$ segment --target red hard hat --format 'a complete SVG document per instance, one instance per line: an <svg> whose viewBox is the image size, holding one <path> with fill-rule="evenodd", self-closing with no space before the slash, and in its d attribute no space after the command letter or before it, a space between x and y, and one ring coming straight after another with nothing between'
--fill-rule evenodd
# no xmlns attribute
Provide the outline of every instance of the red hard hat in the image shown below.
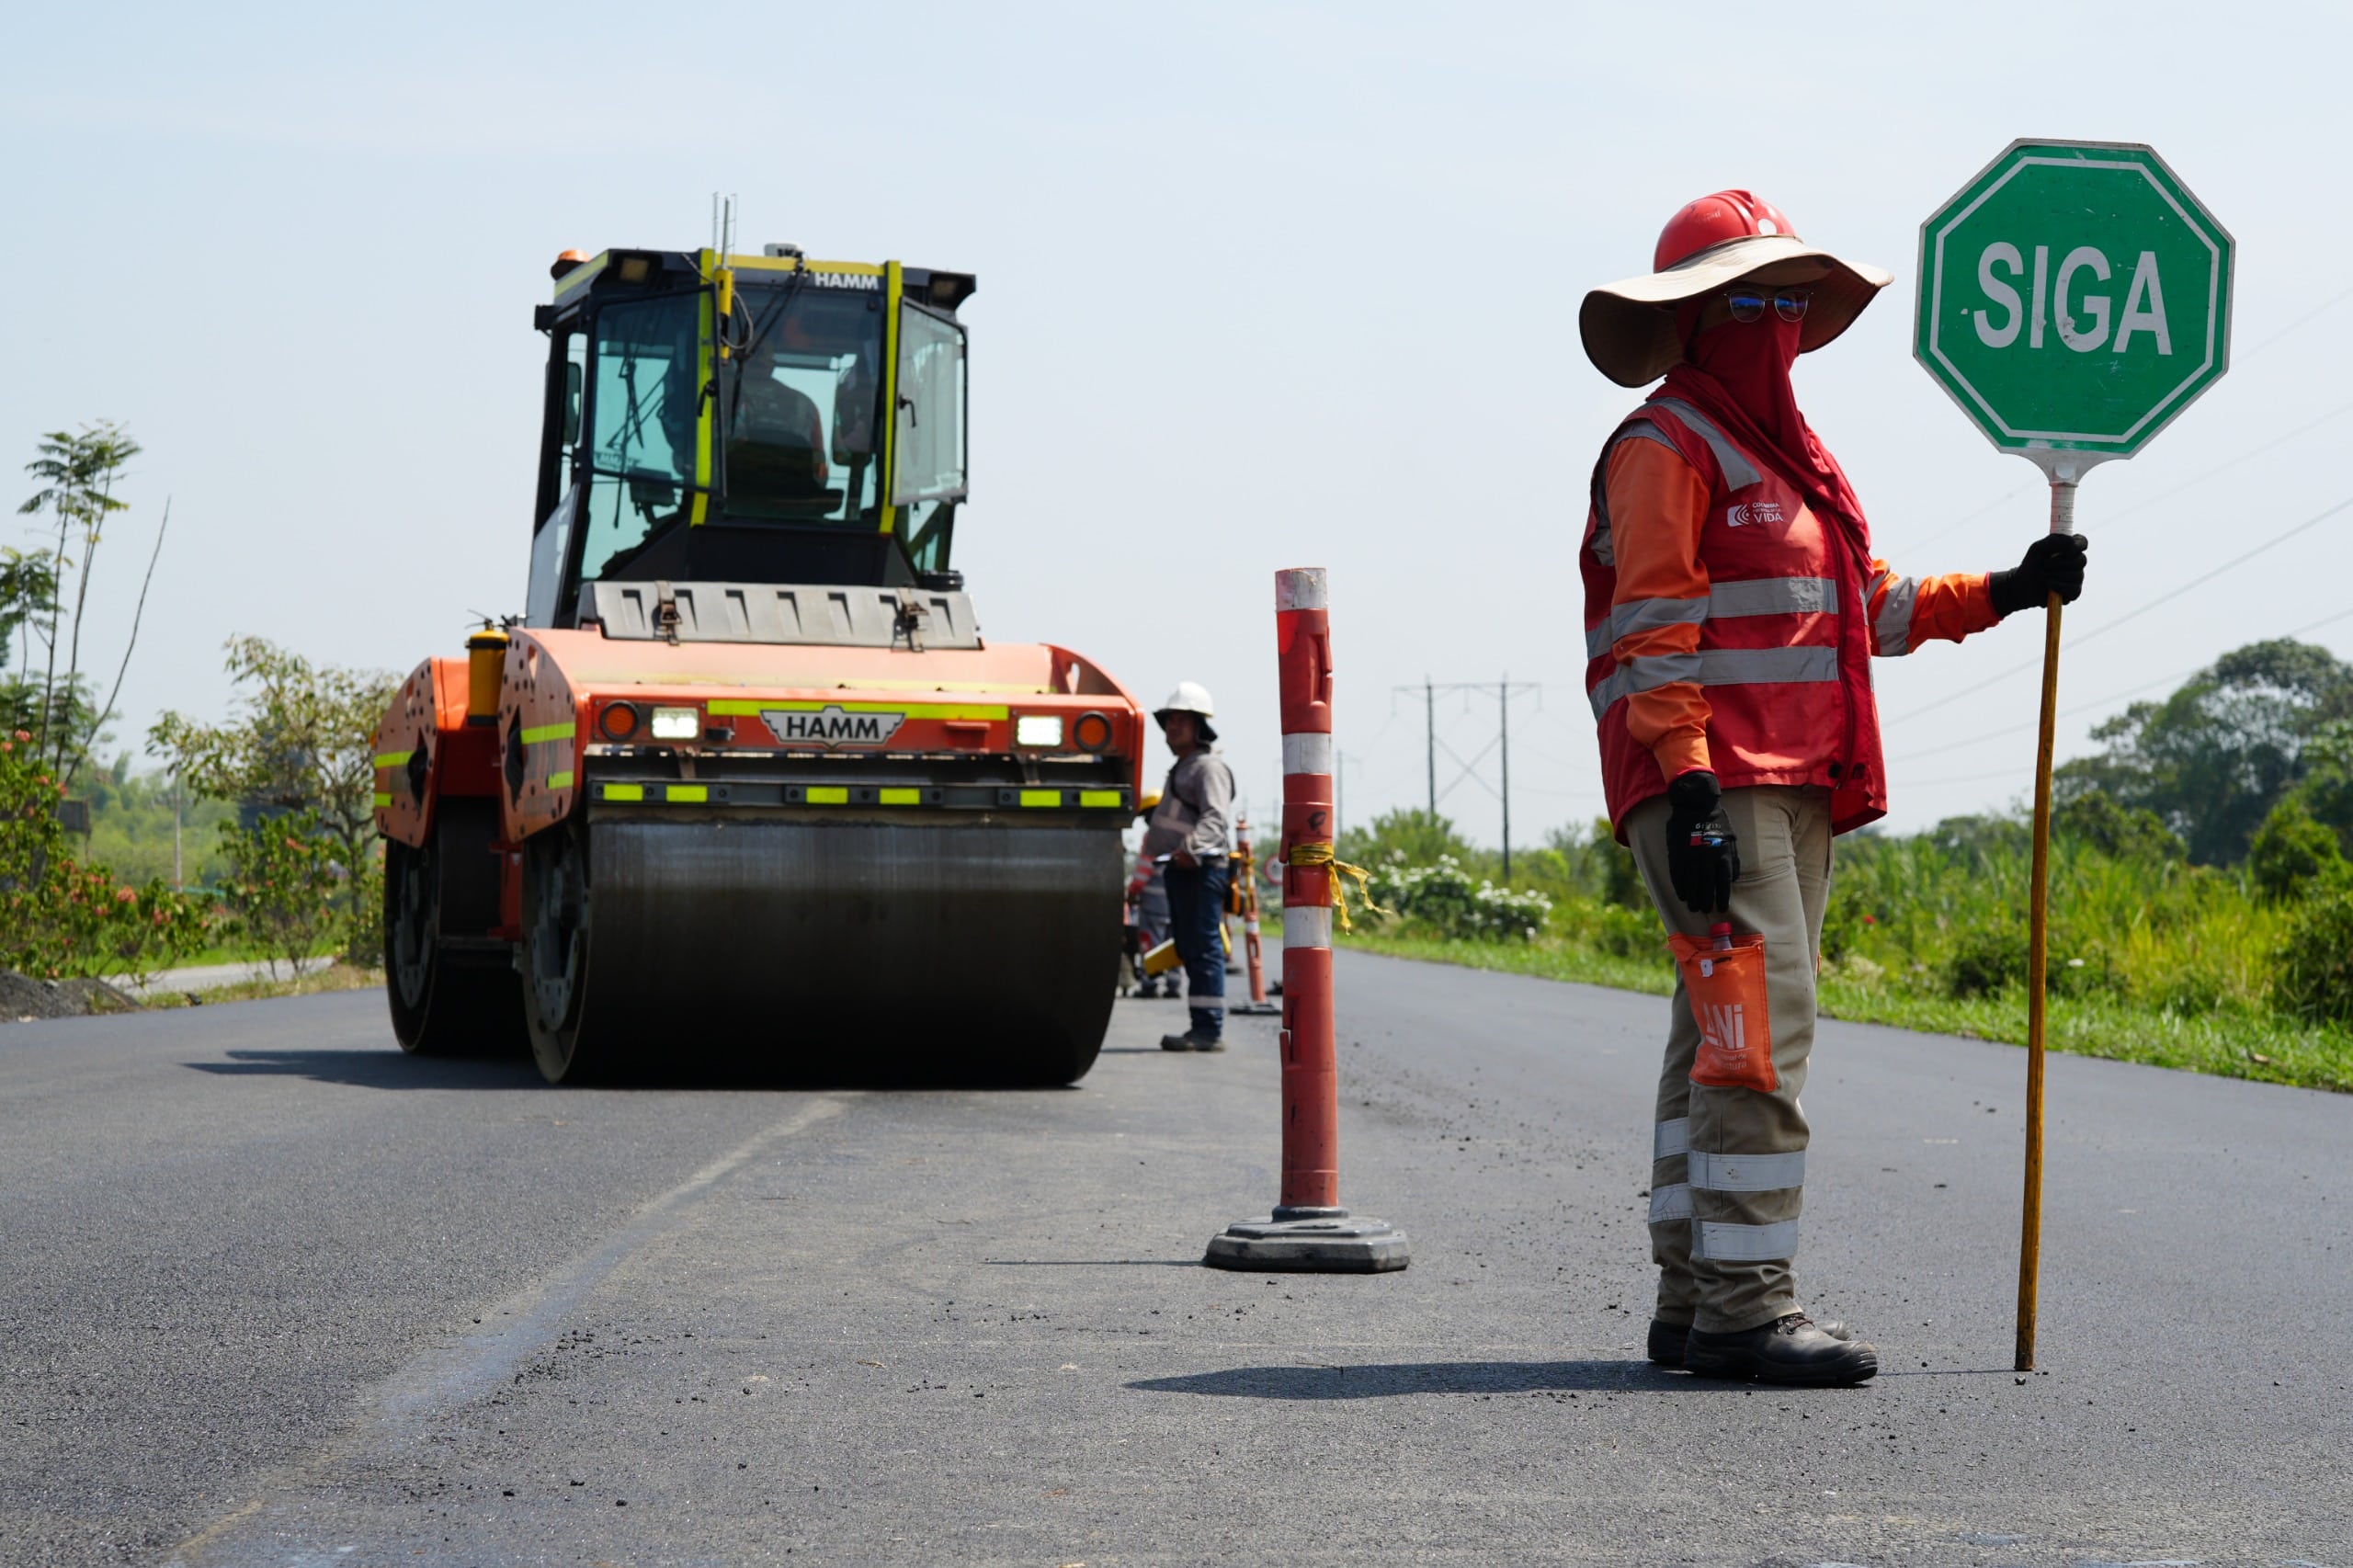
<svg viewBox="0 0 2353 1568"><path fill-rule="evenodd" d="M1793 226L1779 209L1745 190L1728 189L1702 197L1686 205L1671 218L1660 234L1654 252L1654 270L1662 272L1716 244L1744 237L1777 235L1798 238Z"/></svg>

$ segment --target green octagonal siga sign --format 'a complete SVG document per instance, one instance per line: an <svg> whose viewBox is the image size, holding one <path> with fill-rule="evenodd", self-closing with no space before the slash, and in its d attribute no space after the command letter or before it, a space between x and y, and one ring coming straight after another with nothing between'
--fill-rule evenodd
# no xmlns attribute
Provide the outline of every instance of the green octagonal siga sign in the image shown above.
<svg viewBox="0 0 2353 1568"><path fill-rule="evenodd" d="M1997 447L2065 468L2131 456L2227 369L2233 240L2151 148L2139 144L2022 141L2012 144L1923 223L1915 356Z"/></svg>

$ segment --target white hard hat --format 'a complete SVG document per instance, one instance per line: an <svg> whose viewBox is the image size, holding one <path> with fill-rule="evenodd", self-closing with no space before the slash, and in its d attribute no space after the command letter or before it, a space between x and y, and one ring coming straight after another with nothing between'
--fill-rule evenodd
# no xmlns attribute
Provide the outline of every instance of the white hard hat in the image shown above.
<svg viewBox="0 0 2353 1568"><path fill-rule="evenodd" d="M1199 734L1204 742L1214 743L1217 737L1215 730L1209 722L1213 712L1213 701L1207 689L1197 682L1180 681L1172 694L1154 713L1155 719L1164 722L1170 713L1182 711L1196 716Z"/></svg>
<svg viewBox="0 0 2353 1568"><path fill-rule="evenodd" d="M1205 718L1213 716L1214 710L1211 696L1203 686L1192 681L1180 681L1172 694L1155 711L1155 716L1173 711L1190 712Z"/></svg>

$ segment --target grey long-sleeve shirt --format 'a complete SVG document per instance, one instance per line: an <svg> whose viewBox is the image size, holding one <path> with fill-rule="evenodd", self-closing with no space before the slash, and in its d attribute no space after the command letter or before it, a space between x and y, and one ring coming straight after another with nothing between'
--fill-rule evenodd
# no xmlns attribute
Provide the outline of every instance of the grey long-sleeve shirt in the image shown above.
<svg viewBox="0 0 2353 1568"><path fill-rule="evenodd" d="M1154 856L1174 853L1181 846L1198 859L1229 853L1233 781L1230 767L1210 748L1203 747L1186 755L1171 767L1160 802L1150 817L1144 852Z"/></svg>

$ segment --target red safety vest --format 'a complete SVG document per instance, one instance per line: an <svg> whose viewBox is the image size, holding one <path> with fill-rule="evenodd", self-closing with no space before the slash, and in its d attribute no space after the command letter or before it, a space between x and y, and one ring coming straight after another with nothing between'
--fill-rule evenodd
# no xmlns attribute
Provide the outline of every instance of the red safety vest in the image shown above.
<svg viewBox="0 0 2353 1568"><path fill-rule="evenodd" d="M1799 492L1687 402L1659 397L1641 406L1610 437L1593 472L1591 506L1579 556L1586 588L1586 686L1597 723L1609 820L1622 842L1626 812L1667 787L1656 759L1627 729L1625 697L1676 681L1694 681L1705 688L1711 713L1706 732L1713 769L1724 789L1761 785L1819 786L1830 790L1833 832L1844 832L1881 817L1886 808L1880 733L1870 674L1870 551L1863 519L1817 513ZM1608 453L1626 439L1654 439L1679 454L1710 487L1710 501L1697 554L1711 585L1705 599L1614 602L1617 581L1604 486ZM1618 662L1612 644L1644 626L1694 619L1700 623L1698 652Z"/></svg>

